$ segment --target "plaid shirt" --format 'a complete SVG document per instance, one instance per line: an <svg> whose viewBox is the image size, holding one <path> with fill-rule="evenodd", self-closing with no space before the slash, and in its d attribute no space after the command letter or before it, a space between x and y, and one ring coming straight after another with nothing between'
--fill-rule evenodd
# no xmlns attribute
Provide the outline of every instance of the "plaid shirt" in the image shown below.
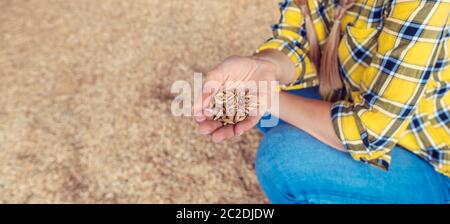
<svg viewBox="0 0 450 224"><path fill-rule="evenodd" d="M338 51L341 72L346 88L351 94L351 100L334 102L331 113L334 127L338 137L354 159L388 170L391 159L390 154L393 147L398 144L416 154L434 166L437 171L450 177L450 65L449 61L450 45L450 31L449 26L450 0L421 1L417 0L357 0L355 4L344 16L341 28L343 35ZM288 55L297 67L297 80L280 88L286 90L310 87L318 84L316 73L307 55L309 48L301 12L293 0L284 0L280 3L281 17L279 24L272 25L274 36L259 48L259 52L266 49L277 49ZM332 16L337 0L310 0L309 5L317 34L321 47L325 44L327 35L333 23Z"/></svg>

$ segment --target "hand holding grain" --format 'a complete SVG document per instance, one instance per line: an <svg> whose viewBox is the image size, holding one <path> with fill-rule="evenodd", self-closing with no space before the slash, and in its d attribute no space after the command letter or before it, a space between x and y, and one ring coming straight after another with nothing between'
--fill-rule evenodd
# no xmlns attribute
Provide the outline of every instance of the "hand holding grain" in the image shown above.
<svg viewBox="0 0 450 224"><path fill-rule="evenodd" d="M209 92L203 92L198 104L194 105L193 111L198 125L198 132L203 135L209 135L214 142L218 143L242 134L255 126L269 106L270 102L256 102L259 110L252 116L246 116L228 123L226 119L218 119L214 114L208 113L208 108L210 108L211 102L219 91L226 92L231 88L227 83L233 83L232 85L237 83L245 89L250 82L268 81L269 82L277 80L277 68L275 64L263 58L257 57L251 57L233 56L228 58L207 74L204 84L210 81L215 81L221 84L221 90ZM265 99L271 99L271 92L269 88L257 88L256 96L259 96L263 94ZM260 97L256 97L258 100Z"/></svg>

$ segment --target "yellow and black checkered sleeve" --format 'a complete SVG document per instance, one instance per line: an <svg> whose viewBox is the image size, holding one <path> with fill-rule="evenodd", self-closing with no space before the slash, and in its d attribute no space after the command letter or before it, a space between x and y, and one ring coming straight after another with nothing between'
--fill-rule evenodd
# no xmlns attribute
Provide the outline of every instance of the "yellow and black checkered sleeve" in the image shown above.
<svg viewBox="0 0 450 224"><path fill-rule="evenodd" d="M269 40L259 47L258 52L268 49L276 49L286 54L296 66L296 80L289 84L281 87L283 89L294 89L310 87L316 85L317 85L317 77L309 59L307 53L309 50L309 44L307 41L303 18L299 8L293 0L282 0L279 4L281 15L280 21L272 26L273 36Z"/></svg>
<svg viewBox="0 0 450 224"><path fill-rule="evenodd" d="M354 159L369 163L384 169L388 169L390 161L390 151L396 144L408 125L420 99L423 97L425 88L431 76L446 33L450 7L449 1L394 1L390 12L379 35L378 47L370 65L363 74L360 84L361 88L360 94L352 95L354 102L342 101L336 102L332 108L332 117L335 130L341 141L346 147Z"/></svg>

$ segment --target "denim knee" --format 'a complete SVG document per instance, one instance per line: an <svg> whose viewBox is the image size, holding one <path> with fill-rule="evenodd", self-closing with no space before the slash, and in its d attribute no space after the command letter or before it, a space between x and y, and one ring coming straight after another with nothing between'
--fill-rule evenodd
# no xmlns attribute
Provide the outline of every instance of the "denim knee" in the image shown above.
<svg viewBox="0 0 450 224"><path fill-rule="evenodd" d="M266 133L260 144L256 157L256 173L261 186L264 191L272 203L301 203L305 199L294 193L301 186L295 186L297 189L291 190L292 186L288 186L291 184L292 171L297 174L304 172L312 168L307 165L314 162L307 162L308 159L315 159L312 157L302 155L301 151L309 151L309 146L313 142L317 140L308 134L288 124L284 124L272 129ZM301 175L306 178L308 175Z"/></svg>
<svg viewBox="0 0 450 224"><path fill-rule="evenodd" d="M329 147L305 132L288 124L282 124L272 129L266 133L260 143L256 157L256 164L260 163L260 165L276 165L273 163L282 163L296 159L300 159L303 161L313 159L308 156L301 156L308 152L316 152L318 147Z"/></svg>

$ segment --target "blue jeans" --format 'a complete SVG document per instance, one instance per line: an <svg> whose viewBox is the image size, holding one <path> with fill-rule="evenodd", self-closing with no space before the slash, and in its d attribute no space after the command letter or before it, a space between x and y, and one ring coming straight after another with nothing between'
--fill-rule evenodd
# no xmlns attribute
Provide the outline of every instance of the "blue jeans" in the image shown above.
<svg viewBox="0 0 450 224"><path fill-rule="evenodd" d="M399 146L395 147L392 152L392 162L388 172L383 171L366 164L353 160L349 154L341 152L321 142L305 132L286 123L281 121L278 126L271 128L259 128L264 133L264 137L260 144L256 159L256 171L258 179L263 190L271 202L279 204L328 203L339 204L358 203L379 203L383 204L400 203L450 203L450 178L437 172L425 161ZM314 98L319 98L318 92L316 88L293 91L293 94Z"/></svg>

